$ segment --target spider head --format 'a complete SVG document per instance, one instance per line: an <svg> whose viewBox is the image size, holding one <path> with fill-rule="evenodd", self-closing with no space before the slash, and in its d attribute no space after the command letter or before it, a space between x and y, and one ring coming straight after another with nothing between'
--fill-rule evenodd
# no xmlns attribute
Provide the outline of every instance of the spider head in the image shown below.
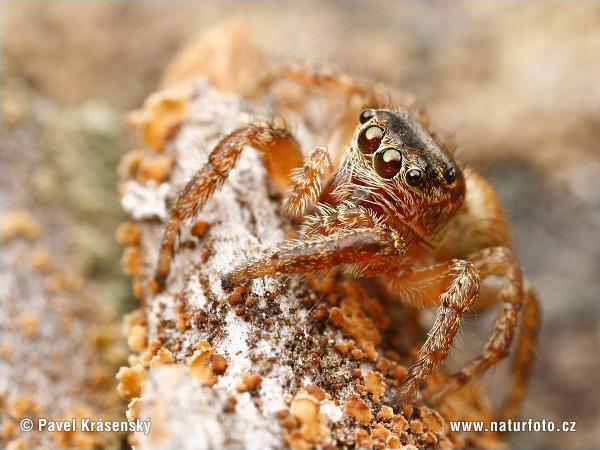
<svg viewBox="0 0 600 450"><path fill-rule="evenodd" d="M350 159L357 182L369 192L371 200L375 202L393 222L400 222L411 230L425 242L433 247L444 232L445 226L463 205L465 192L465 181L461 170L453 158L450 150L441 145L413 115L404 109L393 111L382 109L366 109L360 115L360 124L353 139Z"/></svg>

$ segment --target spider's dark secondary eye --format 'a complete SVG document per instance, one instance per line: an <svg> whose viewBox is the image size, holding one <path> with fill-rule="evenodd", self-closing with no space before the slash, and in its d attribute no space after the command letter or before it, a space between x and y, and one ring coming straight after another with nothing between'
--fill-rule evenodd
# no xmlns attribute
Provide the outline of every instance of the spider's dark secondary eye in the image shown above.
<svg viewBox="0 0 600 450"><path fill-rule="evenodd" d="M416 169L410 169L406 174L406 180L410 186L416 186L420 184L423 178L423 174L420 170Z"/></svg>
<svg viewBox="0 0 600 450"><path fill-rule="evenodd" d="M374 112L371 110L367 109L362 111L359 117L359 120L361 124L364 124L374 116Z"/></svg>
<svg viewBox="0 0 600 450"><path fill-rule="evenodd" d="M450 168L444 172L443 176L445 180L448 184L452 183L456 178L456 173L454 169L452 168Z"/></svg>
<svg viewBox="0 0 600 450"><path fill-rule="evenodd" d="M402 155L397 149L388 149L380 152L376 155L374 164L377 174L383 178L389 179L395 176L400 171L402 164Z"/></svg>
<svg viewBox="0 0 600 450"><path fill-rule="evenodd" d="M362 153L366 154L370 154L374 152L379 146L383 137L383 131L380 127L372 125L368 127L361 131L359 135L357 140L358 148Z"/></svg>

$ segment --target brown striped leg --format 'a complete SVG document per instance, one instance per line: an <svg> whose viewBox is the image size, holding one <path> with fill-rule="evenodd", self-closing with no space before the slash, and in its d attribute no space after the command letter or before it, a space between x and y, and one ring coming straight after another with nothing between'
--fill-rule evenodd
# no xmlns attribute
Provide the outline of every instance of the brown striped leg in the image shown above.
<svg viewBox="0 0 600 450"><path fill-rule="evenodd" d="M461 326L463 314L470 309L478 294L480 282L479 274L473 263L467 260L454 260L447 263L436 265L422 270L410 272L404 276L397 277L391 276L392 289L400 287L399 292L412 293L409 302L414 303L423 302L423 306L431 306L430 302L434 299L442 304L436 314L435 321L427 339L420 351L418 359L409 369L407 377L400 387L397 397L396 409L409 400L422 383L426 381L450 350L454 339ZM408 283L427 288L421 293L417 288L413 291L407 288Z"/></svg>
<svg viewBox="0 0 600 450"><path fill-rule="evenodd" d="M281 79L288 79L308 86L325 87L339 91L350 97L356 96L361 100L361 104L373 106L388 103L388 93L383 87L370 85L346 73L333 64L308 61L288 61L273 66L256 84L246 95L250 98L255 98L262 92Z"/></svg>
<svg viewBox="0 0 600 450"><path fill-rule="evenodd" d="M343 203L335 208L320 203L316 205L319 210L318 213L307 216L302 223L300 229L300 233L304 236L310 238L316 236L330 236L345 230L360 229L379 228L382 221L377 218L372 212L362 207L356 207Z"/></svg>
<svg viewBox="0 0 600 450"><path fill-rule="evenodd" d="M305 160L303 167L294 169L291 174L291 182L292 186L284 198L282 205L282 211L283 215L291 219L297 218L305 212L309 205L313 204L317 199L321 191L321 177L328 175L331 171L331 164L326 147L317 147Z"/></svg>
<svg viewBox="0 0 600 450"><path fill-rule="evenodd" d="M515 419L518 412L524 395L527 382L533 361L533 354L536 346L541 317L540 305L527 280L524 280L524 300L519 333L516 347L514 353L512 370L513 374L513 379L511 389L503 405L500 416L500 420Z"/></svg>
<svg viewBox="0 0 600 450"><path fill-rule="evenodd" d="M434 403L439 403L448 395L456 391L478 375L508 355L521 308L526 297L531 304L527 313L528 327L527 334L523 338L523 346L518 352L518 356L527 360L516 368L520 371L515 379L517 383L516 389L520 389L519 385L525 381L530 365L530 359L532 355L531 345L537 328L537 307L533 296L528 294L524 296L523 283L520 269L510 250L503 247L488 248L471 256L471 260L478 269L482 279L492 275L501 275L505 277L505 284L499 294L499 299L502 303L491 335L481 355L466 365L462 370L446 381L442 387L429 398ZM511 402L520 401L521 394L516 393L516 397ZM511 409L516 409L516 405L511 404Z"/></svg>
<svg viewBox="0 0 600 450"><path fill-rule="evenodd" d="M278 128L266 123L256 123L237 129L222 139L216 146L209 156L207 164L194 175L178 195L163 233L155 278L158 286L162 288L170 269L170 264L174 251L174 244L178 236L183 221L196 215L215 191L224 181L237 162L241 153L246 146L251 146L255 148L262 154L264 163L270 176L283 191L290 186L288 176L291 170L298 167L302 164L302 154L298 144L288 131L283 128Z"/></svg>
<svg viewBox="0 0 600 450"><path fill-rule="evenodd" d="M236 286L245 284L251 279L275 273L286 274L312 272L332 268L345 264L368 264L383 257L394 256L400 259L405 255L406 248L400 235L393 230L380 228L381 229L366 229L349 231L345 233L328 237L322 236L307 240L285 243L273 252L261 257L247 261L222 276L222 286L225 291L230 291Z"/></svg>

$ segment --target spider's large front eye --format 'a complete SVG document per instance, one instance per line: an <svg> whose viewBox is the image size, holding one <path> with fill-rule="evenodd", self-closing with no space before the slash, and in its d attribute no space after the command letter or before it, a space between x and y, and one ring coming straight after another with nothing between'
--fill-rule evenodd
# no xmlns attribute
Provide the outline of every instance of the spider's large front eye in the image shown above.
<svg viewBox="0 0 600 450"><path fill-rule="evenodd" d="M383 137L383 130L379 127L374 125L368 127L361 131L359 135L357 140L358 148L362 153L366 154L370 154L376 151L380 144Z"/></svg>
<svg viewBox="0 0 600 450"><path fill-rule="evenodd" d="M383 178L388 179L393 177L400 171L402 164L402 155L397 149L388 149L380 152L375 156L374 166L377 174Z"/></svg>

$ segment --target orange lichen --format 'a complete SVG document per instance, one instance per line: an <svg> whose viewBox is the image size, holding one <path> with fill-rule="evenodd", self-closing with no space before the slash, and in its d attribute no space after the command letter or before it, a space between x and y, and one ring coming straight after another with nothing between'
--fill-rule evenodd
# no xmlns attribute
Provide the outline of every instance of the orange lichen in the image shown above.
<svg viewBox="0 0 600 450"><path fill-rule="evenodd" d="M128 337L131 332L132 328L137 325L145 325L146 322L143 311L140 309L131 312L125 315L123 319L122 332L125 337Z"/></svg>
<svg viewBox="0 0 600 450"><path fill-rule="evenodd" d="M390 360L384 357L380 357L377 362L376 368L380 371L385 374L390 370L391 364Z"/></svg>
<svg viewBox="0 0 600 450"><path fill-rule="evenodd" d="M177 301L174 306L174 310L176 321L176 327L178 331L185 331L189 326L189 319L191 316L191 312L184 312L185 305L181 301Z"/></svg>
<svg viewBox="0 0 600 450"><path fill-rule="evenodd" d="M136 435L132 433L128 435L126 440L127 444L128 445L133 449L137 448L137 440L135 436Z"/></svg>
<svg viewBox="0 0 600 450"><path fill-rule="evenodd" d="M389 320L385 315L381 306L376 300L368 298L364 292L354 283L348 282L342 283L343 297L338 306L332 308L330 312L329 317L334 326L341 328L344 334L354 338L360 346L364 354L368 359L373 361L377 359L378 355L374 347L381 342L381 337L379 329L385 329L389 324ZM353 356L358 359L358 352L354 352Z"/></svg>
<svg viewBox="0 0 600 450"><path fill-rule="evenodd" d="M334 347L340 354L345 355L349 352L348 344L344 342L340 343L338 343L334 344Z"/></svg>
<svg viewBox="0 0 600 450"><path fill-rule="evenodd" d="M132 293L135 298L140 300L144 298L145 294L143 281L140 276L134 276L132 279Z"/></svg>
<svg viewBox="0 0 600 450"><path fill-rule="evenodd" d="M135 421L139 416L140 406L141 406L141 402L139 398L133 398L128 405L128 410L127 408L126 414L127 420L131 421Z"/></svg>
<svg viewBox="0 0 600 450"><path fill-rule="evenodd" d="M395 435L391 435L386 439L385 446L386 448L393 449L400 449L402 446L401 442L399 437ZM407 449L408 450L408 447L404 447Z"/></svg>
<svg viewBox="0 0 600 450"><path fill-rule="evenodd" d="M151 292L157 294L155 293L159 293L161 289L159 284L154 277L150 277L148 280L148 286ZM139 298L143 298L143 289L142 284L140 279L140 295L135 297Z"/></svg>
<svg viewBox="0 0 600 450"><path fill-rule="evenodd" d="M247 373L242 375L242 382L235 387L238 392L245 392L250 390L251 391L256 389L260 383L262 379L261 375L257 373L249 374L251 373Z"/></svg>
<svg viewBox="0 0 600 450"><path fill-rule="evenodd" d="M392 419L392 423L391 428L392 429L394 433L398 434L398 435L406 431L409 427L409 423L407 419L401 414L395 414Z"/></svg>
<svg viewBox="0 0 600 450"><path fill-rule="evenodd" d="M211 368L214 373L219 375L224 373L227 367L227 363L224 357L221 355L214 353L212 354L211 354L209 359L210 365Z"/></svg>
<svg viewBox="0 0 600 450"><path fill-rule="evenodd" d="M418 441L421 446L426 447L432 447L436 444L438 443L438 439L435 434L429 431L427 431L418 436Z"/></svg>
<svg viewBox="0 0 600 450"><path fill-rule="evenodd" d="M367 391L371 394L382 395L385 391L385 387L386 387L383 375L381 373L372 371L368 371L364 376L365 384Z"/></svg>
<svg viewBox="0 0 600 450"><path fill-rule="evenodd" d="M101 367L95 367L92 371L88 379L89 385L94 388L108 387L111 382L111 377L112 379L113 372ZM60 355L56 355L59 357L60 358Z"/></svg>
<svg viewBox="0 0 600 450"><path fill-rule="evenodd" d="M127 341L129 348L133 351L138 352L142 352L146 348L147 344L147 327L142 325L134 325L131 329L128 336Z"/></svg>
<svg viewBox="0 0 600 450"><path fill-rule="evenodd" d="M15 211L4 212L1 219L0 231L1 241L4 243L19 236L29 240L33 240L39 237L42 231L33 218L30 212L26 210L17 210Z"/></svg>
<svg viewBox="0 0 600 450"><path fill-rule="evenodd" d="M142 265L143 255L142 251L137 247L128 247L124 250L121 261L121 266L124 273L131 276L138 274Z"/></svg>
<svg viewBox="0 0 600 450"><path fill-rule="evenodd" d="M328 309L327 305L323 304L318 304L320 305L315 306L314 311L313 309L312 315L314 319L319 321L323 320L327 318L328 310Z"/></svg>
<svg viewBox="0 0 600 450"><path fill-rule="evenodd" d="M135 354L130 354L127 358L127 363L132 367L139 364L142 364L140 356Z"/></svg>
<svg viewBox="0 0 600 450"><path fill-rule="evenodd" d="M411 429L409 423L403 414L394 414L390 407L383 406L377 416L380 421L366 429L362 428L354 430L354 438L357 445L361 447L380 449L389 448L399 448L417 450L417 448L456 448L455 443L447 439L445 426L440 427L439 419L443 423L441 416L432 415L427 408L420 409L419 413L423 412L441 434L437 435L431 430L427 429L420 419L411 419Z"/></svg>
<svg viewBox="0 0 600 450"><path fill-rule="evenodd" d="M145 145L158 152L162 151L165 143L176 131L188 115L189 106L186 97L182 94L176 91L162 91L153 94L147 98L142 109L131 114L130 119L130 123L140 131L142 139Z"/></svg>
<svg viewBox="0 0 600 450"><path fill-rule="evenodd" d="M39 407L38 403L36 399L33 395L26 394L16 398L10 403L9 408L9 414L15 419L19 419L23 417L28 414L37 415L39 411Z"/></svg>
<svg viewBox="0 0 600 450"><path fill-rule="evenodd" d="M151 159L143 159L140 163L136 178L139 182L144 183L149 181L153 181L157 184L160 184L168 180L171 174L175 161L174 156L170 156L160 155L162 156L157 156Z"/></svg>
<svg viewBox="0 0 600 450"><path fill-rule="evenodd" d="M297 449L312 449L318 446L322 448L335 448L332 438L332 431L326 424L324 417L321 413L321 402L325 400L327 396L324 390L315 385L309 385L296 394L290 401L290 409L286 409L276 413L276 417L281 421L281 424L284 429L283 434L285 443L288 448Z"/></svg>
<svg viewBox="0 0 600 450"><path fill-rule="evenodd" d="M299 424L297 420L293 417L289 415L281 419L281 425L285 428L289 430L292 430L297 428ZM298 446L294 446L294 448L296 447Z"/></svg>
<svg viewBox="0 0 600 450"><path fill-rule="evenodd" d="M403 382L406 377L408 373L408 369L405 367L397 363L393 362L391 366L390 373L398 382Z"/></svg>
<svg viewBox="0 0 600 450"><path fill-rule="evenodd" d="M364 354L362 350L358 349L353 349L355 350L352 350L351 354L354 359L359 360L363 358Z"/></svg>
<svg viewBox="0 0 600 450"><path fill-rule="evenodd" d="M141 234L142 236L141 228L137 224L129 222L121 223L115 232L115 238L120 245L125 246L139 246L141 241Z"/></svg>
<svg viewBox="0 0 600 450"><path fill-rule="evenodd" d="M381 441L379 442L385 443L388 438L390 437L391 433L388 429L385 428L383 424L379 423L378 422L371 430L371 438L376 441Z"/></svg>
<svg viewBox="0 0 600 450"><path fill-rule="evenodd" d="M161 341L157 339L153 339L153 340L149 342L146 348L140 356L140 363L145 367L149 366L152 359L157 355L159 350L162 346Z"/></svg>
<svg viewBox="0 0 600 450"><path fill-rule="evenodd" d="M125 154L121 159L118 170L121 175L124 179L135 179L139 170L139 168L144 158L144 152L141 150L134 150Z"/></svg>
<svg viewBox="0 0 600 450"><path fill-rule="evenodd" d="M444 420L440 414L436 411L432 409L425 407L420 407L420 418L425 430L430 431L436 434L440 435L445 434L446 430L446 424Z"/></svg>
<svg viewBox="0 0 600 450"><path fill-rule="evenodd" d="M83 284L83 281L79 275L73 272L57 272L45 277L44 283L46 290L51 293L66 292L74 292L80 290Z"/></svg>
<svg viewBox="0 0 600 450"><path fill-rule="evenodd" d="M39 272L44 273L49 272L52 268L52 262L51 253L49 249L42 246L38 246L32 250L29 254L29 263L33 269Z"/></svg>
<svg viewBox="0 0 600 450"><path fill-rule="evenodd" d="M394 416L392 407L386 406L382 406L380 410L377 414L376 417L379 419L386 420L391 420Z"/></svg>
<svg viewBox="0 0 600 450"><path fill-rule="evenodd" d="M102 441L99 436L99 432L95 431L91 432L78 429L75 431L72 430L68 431L64 430L51 432L53 438L59 448L98 448L102 446ZM66 413L63 420L75 419L77 423L83 418L87 418L91 416L92 412L89 408L83 405L80 405L73 408Z"/></svg>
<svg viewBox="0 0 600 450"><path fill-rule="evenodd" d="M25 450L30 447L21 439L16 439L7 443L6 449L9 450Z"/></svg>
<svg viewBox="0 0 600 450"><path fill-rule="evenodd" d="M24 313L20 315L19 320L20 322L22 335L27 338L33 337L37 334L38 328L39 319L37 313Z"/></svg>
<svg viewBox="0 0 600 450"><path fill-rule="evenodd" d="M114 330L109 326L101 326L90 329L87 335L88 339L92 346L99 350L102 350L115 341Z"/></svg>
<svg viewBox="0 0 600 450"><path fill-rule="evenodd" d="M65 335L69 333L71 329L73 319L71 315L67 313L63 313L63 314L58 320L59 329L61 333L61 334Z"/></svg>
<svg viewBox="0 0 600 450"><path fill-rule="evenodd" d="M311 443L317 443L321 434L321 417L319 411L320 407L319 402L316 398L309 394L299 393L294 398L291 405L291 411L300 424L300 431L303 439Z"/></svg>
<svg viewBox="0 0 600 450"><path fill-rule="evenodd" d="M162 348L157 351L157 354L152 357L149 364L150 367L155 367L165 365L171 363L173 359L172 353L168 349Z"/></svg>
<svg viewBox="0 0 600 450"><path fill-rule="evenodd" d="M227 299L228 303L232 306L236 306L240 305L243 301L243 295L245 291L246 290L242 287L238 286L233 291L228 297Z"/></svg>
<svg viewBox="0 0 600 450"><path fill-rule="evenodd" d="M410 423L410 428L413 433L419 435L424 432L423 424L418 420L412 420L408 423Z"/></svg>
<svg viewBox="0 0 600 450"><path fill-rule="evenodd" d="M316 278L310 278L308 282L310 288L317 292L322 293L331 292L335 287L335 279L331 278L325 278L320 279Z"/></svg>
<svg viewBox="0 0 600 450"><path fill-rule="evenodd" d="M359 428L354 431L354 437L355 441L360 447L365 448L372 448L372 441L369 434L366 430L362 428Z"/></svg>
<svg viewBox="0 0 600 450"><path fill-rule="evenodd" d="M311 395L319 401L322 401L326 399L326 394L325 390L315 385L309 385L304 388L307 393Z"/></svg>
<svg viewBox="0 0 600 450"><path fill-rule="evenodd" d="M0 429L0 438L3 442L7 442L7 440L14 436L14 435L16 431L17 427L15 422L9 418L8 418L3 421L2 427Z"/></svg>
<svg viewBox="0 0 600 450"><path fill-rule="evenodd" d="M142 387L147 377L147 374L142 365L139 364L133 367L121 367L116 377L120 382L117 388L117 390L123 399L130 400L141 395Z"/></svg>
<svg viewBox="0 0 600 450"><path fill-rule="evenodd" d="M217 355L211 345L206 340L202 339L195 345L196 350L192 356L188 360L188 367L191 375L204 385L209 386L213 385L217 380L216 375L223 373L226 367L226 362L225 364L225 368L223 368L224 357L222 362L219 358L212 357L213 355Z"/></svg>
<svg viewBox="0 0 600 450"><path fill-rule="evenodd" d="M372 415L370 407L357 395L352 395L345 404L343 408L344 413L345 413L357 421L364 425L368 425L371 421Z"/></svg>
<svg viewBox="0 0 600 450"><path fill-rule="evenodd" d="M205 234L210 226L211 225L207 222L199 220L199 221L194 222L190 229L190 231L191 235L196 236L194 237L201 238Z"/></svg>

